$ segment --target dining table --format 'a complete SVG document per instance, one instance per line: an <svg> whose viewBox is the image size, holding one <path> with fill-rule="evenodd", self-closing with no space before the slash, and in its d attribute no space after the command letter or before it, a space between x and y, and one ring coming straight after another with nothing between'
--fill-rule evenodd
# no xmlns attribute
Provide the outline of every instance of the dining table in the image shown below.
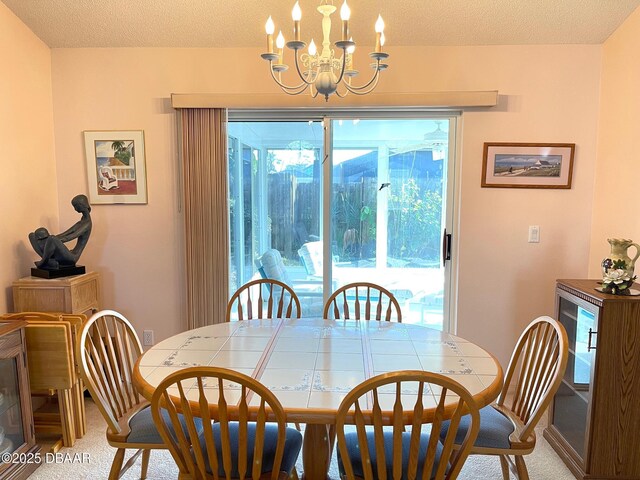
<svg viewBox="0 0 640 480"><path fill-rule="evenodd" d="M286 318L245 320L215 324L183 332L165 339L147 350L138 360L134 369L134 383L144 397L150 400L156 388L169 374L189 367L207 365L226 368L249 375L260 382L275 394L285 410L288 422L305 424L302 453L303 477L308 480L327 479L335 439L335 423L338 407L348 392L363 381L381 373L400 370L422 370L440 373L460 383L469 391L480 408L489 404L497 397L502 387L503 371L496 358L478 345L452 334L415 324L367 320L330 320L319 318L285 319ZM392 409L394 394L389 392L388 409ZM411 392L403 392L403 396L411 397ZM385 404L384 393L380 402Z"/></svg>

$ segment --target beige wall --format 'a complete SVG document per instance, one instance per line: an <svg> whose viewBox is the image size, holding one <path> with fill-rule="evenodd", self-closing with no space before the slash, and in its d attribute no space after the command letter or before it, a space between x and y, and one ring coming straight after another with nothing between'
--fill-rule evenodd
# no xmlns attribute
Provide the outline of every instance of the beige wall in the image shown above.
<svg viewBox="0 0 640 480"><path fill-rule="evenodd" d="M629 238L640 244L640 215L637 200L640 189L640 136L638 130L640 126L640 64L637 59L640 48L640 7L625 22L603 45L603 64L601 80L601 104L599 120L596 177L589 269L590 278L601 277L600 263L610 250L607 238ZM635 250L630 250L635 256Z"/></svg>
<svg viewBox="0 0 640 480"><path fill-rule="evenodd" d="M40 226L44 226L57 234L58 227L57 188L54 154L53 122L51 80L51 50L37 38L4 4L0 1L0 58L2 62L2 73L0 77L0 141L2 148L0 159L0 220L2 224L0 231L0 313L13 310L10 284L16 279L29 275L29 269L38 257L32 250L27 238L29 232Z"/></svg>
<svg viewBox="0 0 640 480"><path fill-rule="evenodd" d="M506 365L516 339L526 324L539 314L553 315L555 279L560 278L580 278L585 276L589 242L596 142L600 55L600 48L582 46L496 47L453 49L447 52L456 66L444 70L441 88L452 83L458 88L496 88L505 96L498 108L485 112L468 112L464 114L461 178L458 333L483 345ZM571 190L509 189L489 189L480 187L483 142L497 141L536 142L567 142L576 144L573 183ZM527 243L528 225L540 225L541 241L537 244Z"/></svg>
<svg viewBox="0 0 640 480"><path fill-rule="evenodd" d="M377 91L390 92L499 89L501 98L498 108L472 111L463 114L460 221L459 298L458 332L488 348L505 363L517 336L527 322L539 314L552 314L554 281L557 277L584 277L587 272L596 143L601 48L597 46L508 46L496 47L391 48L390 67ZM177 173L175 119L167 97L172 93L223 92L275 92L258 49L56 49L52 51L55 136L61 224L74 222L68 199L87 190L82 131L96 129L145 129L149 199L149 205L94 206L94 233L83 257L87 266L104 274L104 306L116 308L132 319L139 330L150 327L156 331L156 341L184 329L182 231ZM573 142L577 144L573 189L559 190L480 189L482 146L484 141ZM541 244L527 244L527 227L533 224L541 226Z"/></svg>

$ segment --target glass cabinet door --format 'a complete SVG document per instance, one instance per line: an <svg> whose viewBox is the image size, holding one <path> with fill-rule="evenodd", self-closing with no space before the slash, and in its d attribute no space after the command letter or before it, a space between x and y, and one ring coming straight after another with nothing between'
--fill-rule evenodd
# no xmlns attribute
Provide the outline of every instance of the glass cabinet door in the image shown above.
<svg viewBox="0 0 640 480"><path fill-rule="evenodd" d="M25 437L24 433L20 400L20 393L18 379L18 369L16 356L9 358L0 358L0 454L12 452L21 446L25 443Z"/></svg>
<svg viewBox="0 0 640 480"><path fill-rule="evenodd" d="M553 424L580 457L584 459L587 432L589 405L591 398L591 385L595 355L595 336L597 328L597 308L584 307L559 296L558 313L559 320L566 329L569 342L569 352L567 366L563 380L554 398L553 407Z"/></svg>

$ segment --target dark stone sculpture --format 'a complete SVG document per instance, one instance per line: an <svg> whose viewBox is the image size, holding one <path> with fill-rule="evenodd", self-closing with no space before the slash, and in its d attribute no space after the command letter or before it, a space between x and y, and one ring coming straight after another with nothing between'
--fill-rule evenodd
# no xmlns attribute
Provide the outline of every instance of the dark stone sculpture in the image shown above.
<svg viewBox="0 0 640 480"><path fill-rule="evenodd" d="M67 230L57 235L51 235L46 228L41 227L29 234L29 240L34 250L41 257L40 261L35 262L36 267L31 270L32 275L44 278L56 278L85 273L85 267L76 265L89 239L92 228L92 223L90 215L91 208L88 199L85 195L76 195L71 202L76 211L82 215L81 219ZM71 250L64 244L77 238L76 244Z"/></svg>

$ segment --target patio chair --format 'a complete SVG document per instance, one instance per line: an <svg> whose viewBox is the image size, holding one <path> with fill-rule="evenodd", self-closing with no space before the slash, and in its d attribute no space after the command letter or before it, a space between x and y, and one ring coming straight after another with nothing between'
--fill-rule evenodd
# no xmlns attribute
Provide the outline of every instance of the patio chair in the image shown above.
<svg viewBox="0 0 640 480"><path fill-rule="evenodd" d="M154 392L151 408L156 425L179 469L179 479L213 479L223 478L282 479L297 478L295 464L302 445L302 435L297 430L286 427L286 415L280 402L270 390L253 378L231 370L215 367L192 367L173 373L163 380ZM178 411L183 414L187 426L185 430L181 429ZM198 434L197 424L203 424L203 432Z"/></svg>
<svg viewBox="0 0 640 480"><path fill-rule="evenodd" d="M256 261L256 265L262 278L267 279L274 279L286 284L294 290L301 297L322 297L322 282L321 278L311 279L307 278L299 281L290 278L279 251L275 249L269 249Z"/></svg>
<svg viewBox="0 0 640 480"><path fill-rule="evenodd" d="M111 167L105 166L99 168L100 177L99 186L102 190L108 191L113 189L118 188L118 180L115 175Z"/></svg>
<svg viewBox="0 0 640 480"><path fill-rule="evenodd" d="M510 467L518 480L528 480L529 476L523 456L532 452L536 444L535 428L561 383L567 363L568 355L568 341L566 331L562 325L550 317L542 316L531 322L520 337L511 358L506 374L504 385L496 403L480 410L481 423L478 436L469 454L499 455L504 480L508 480ZM460 432L464 432L469 419L465 417L461 421L456 442L461 442ZM442 431L445 436L448 427L445 423ZM516 391L511 400L507 401L513 391ZM517 382L514 389L512 385L513 381ZM509 456L514 456L513 462Z"/></svg>
<svg viewBox="0 0 640 480"><path fill-rule="evenodd" d="M380 320L391 321L395 318L397 322L402 322L402 315L400 305L392 293L383 287L372 283L362 282L357 282L342 286L331 295L324 306L323 318L348 319Z"/></svg>
<svg viewBox="0 0 640 480"><path fill-rule="evenodd" d="M375 479L398 478L449 480L457 478L477 435L480 421L477 404L471 395L462 385L440 374L423 371L397 371L383 374L370 378L354 388L343 400L337 412L336 425L338 452L338 462L341 478L351 480L358 478ZM456 427L466 412L470 419L460 448L455 448L454 441L458 432ZM449 419L451 427L446 435L440 440L441 427L444 419ZM355 424L355 431L345 432L346 424ZM392 413L387 416L383 411Z"/></svg>
<svg viewBox="0 0 640 480"><path fill-rule="evenodd" d="M322 277L323 273L323 241L312 241L304 244L298 249L298 253L300 260L306 271L308 276L313 277Z"/></svg>
<svg viewBox="0 0 640 480"><path fill-rule="evenodd" d="M303 244L297 252L301 263L305 269L308 279L316 279L321 282L323 274L323 240L315 240ZM332 255L332 274L334 277L334 284L338 269L336 263L338 259L337 255Z"/></svg>

